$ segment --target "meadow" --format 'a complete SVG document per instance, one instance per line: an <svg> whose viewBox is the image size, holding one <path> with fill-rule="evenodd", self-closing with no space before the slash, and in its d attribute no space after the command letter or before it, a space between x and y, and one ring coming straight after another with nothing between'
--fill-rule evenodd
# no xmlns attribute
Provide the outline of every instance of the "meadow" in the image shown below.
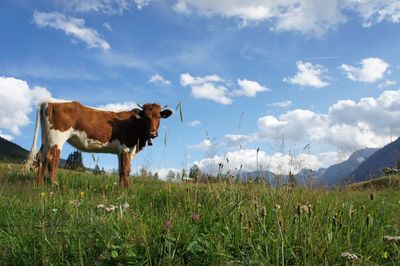
<svg viewBox="0 0 400 266"><path fill-rule="evenodd" d="M385 236L400 236L400 194L397 187L378 189L374 187L360 189L352 188L332 190L281 187L274 188L264 184L219 182L206 184L172 183L136 177L132 177L132 187L128 189L119 187L117 176L101 176L63 170L58 173L58 185L35 186L34 173L21 172L18 165L0 164L0 265L7 265L222 265L400 265L400 245L395 238L383 240Z"/></svg>

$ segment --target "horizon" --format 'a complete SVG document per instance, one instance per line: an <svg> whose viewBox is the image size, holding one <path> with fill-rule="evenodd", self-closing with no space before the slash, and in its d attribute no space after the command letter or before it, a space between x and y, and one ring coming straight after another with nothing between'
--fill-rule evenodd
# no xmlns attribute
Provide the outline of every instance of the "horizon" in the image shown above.
<svg viewBox="0 0 400 266"><path fill-rule="evenodd" d="M198 164L203 171L215 172L220 161L225 164L224 170L242 167L252 171L260 168L284 174L305 168L316 170L346 160L354 151L364 148L380 148L400 137L400 126L396 119L400 113L399 65L400 51L400 9L397 1L311 1L295 0L287 2L238 1L176 0L165 1L141 0L108 1L102 0L80 1L6 1L0 3L0 33L6 41L0 48L2 59L0 63L0 135L28 150L32 145L37 103L47 97L51 97L80 102L85 105L112 110L132 109L136 103L156 102L174 109L175 113L170 118L161 120L158 138L154 139L154 145L141 151L132 162L132 174L143 167L164 177L169 170L189 169L193 164ZM100 166L108 170L117 168L118 164L116 155L96 154ZM84 165L93 168L94 164L91 153L83 153ZM66 143L61 155L64 159L75 149Z"/></svg>

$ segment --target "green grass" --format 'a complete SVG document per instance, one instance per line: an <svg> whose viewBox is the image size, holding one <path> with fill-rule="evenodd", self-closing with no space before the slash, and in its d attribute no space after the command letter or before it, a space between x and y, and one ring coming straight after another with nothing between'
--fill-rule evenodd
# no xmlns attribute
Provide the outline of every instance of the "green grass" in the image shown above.
<svg viewBox="0 0 400 266"><path fill-rule="evenodd" d="M36 187L33 174L28 174L15 170L18 166L0 164L0 265L70 264L75 265L107 265L111 264L132 265L333 265L400 265L400 244L383 242L383 235L400 235L400 194L396 189L327 191L296 188L290 193L284 188L277 189L258 184L215 183L211 184L179 184L133 178L131 189L119 188L117 176L94 176L77 172L60 171L58 186L47 185ZM344 252L355 253L360 258L354 261L347 261L339 256ZM118 206L116 210L108 212L103 208L97 208L98 204ZM299 210L299 205L312 205L310 214ZM123 210L125 201L130 206Z"/></svg>

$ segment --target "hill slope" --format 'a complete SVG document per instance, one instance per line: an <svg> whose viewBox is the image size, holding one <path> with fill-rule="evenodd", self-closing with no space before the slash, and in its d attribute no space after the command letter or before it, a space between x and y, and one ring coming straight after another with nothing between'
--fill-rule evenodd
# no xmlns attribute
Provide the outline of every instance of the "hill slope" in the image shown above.
<svg viewBox="0 0 400 266"><path fill-rule="evenodd" d="M400 137L396 141L392 142L385 146L381 149L377 151L366 160L362 163L359 166L351 175L351 176L347 181L354 182L358 182L368 180L380 176L384 175L381 168L387 167L396 168L397 163L400 159Z"/></svg>
<svg viewBox="0 0 400 266"><path fill-rule="evenodd" d="M1 137L0 138L0 161L13 162L20 162L24 161L27 157L29 152L25 149L16 144Z"/></svg>
<svg viewBox="0 0 400 266"><path fill-rule="evenodd" d="M327 168L321 176L320 180L318 181L319 185L327 186L331 187L340 184L342 180L349 177L353 171L357 169L360 165L377 151L380 150L377 148L366 148L354 152L347 160L337 164L335 164Z"/></svg>

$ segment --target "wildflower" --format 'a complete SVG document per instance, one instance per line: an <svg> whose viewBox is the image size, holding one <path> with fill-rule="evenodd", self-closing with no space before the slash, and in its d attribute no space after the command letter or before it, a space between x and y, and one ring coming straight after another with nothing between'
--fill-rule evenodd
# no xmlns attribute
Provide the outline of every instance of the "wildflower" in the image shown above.
<svg viewBox="0 0 400 266"><path fill-rule="evenodd" d="M77 200L71 200L68 202L72 205L76 206L76 207L80 205L80 202Z"/></svg>
<svg viewBox="0 0 400 266"><path fill-rule="evenodd" d="M274 210L278 210L282 207L280 205L276 204L275 203Z"/></svg>
<svg viewBox="0 0 400 266"><path fill-rule="evenodd" d="M172 221L170 220L166 220L164 224L164 229L165 231L169 231L172 227Z"/></svg>
<svg viewBox="0 0 400 266"><path fill-rule="evenodd" d="M54 213L58 211L58 209L54 208L52 210Z"/></svg>
<svg viewBox="0 0 400 266"><path fill-rule="evenodd" d="M109 207L105 207L105 210L108 212L113 212L117 207L113 205L109 205Z"/></svg>
<svg viewBox="0 0 400 266"><path fill-rule="evenodd" d="M105 208L105 205L103 204L97 204L97 208L102 209L100 208Z"/></svg>
<svg viewBox="0 0 400 266"><path fill-rule="evenodd" d="M384 236L383 240L387 242L394 243L400 242L400 236Z"/></svg>
<svg viewBox="0 0 400 266"><path fill-rule="evenodd" d="M129 206L129 203L125 202L122 206L122 209L125 210L128 208L129 208L130 204Z"/></svg>
<svg viewBox="0 0 400 266"><path fill-rule="evenodd" d="M52 190L49 194L49 197L51 197L55 194L54 193Z"/></svg>
<svg viewBox="0 0 400 266"><path fill-rule="evenodd" d="M191 217L192 221L194 222L198 222L200 219L200 214L193 214Z"/></svg>
<svg viewBox="0 0 400 266"><path fill-rule="evenodd" d="M348 252L344 252L342 253L341 253L340 257L341 257L347 260L357 260L358 258L359 257L355 254L353 254Z"/></svg>
<svg viewBox="0 0 400 266"><path fill-rule="evenodd" d="M82 199L83 198L85 193L83 192L84 191L80 192L80 198Z"/></svg>
<svg viewBox="0 0 400 266"><path fill-rule="evenodd" d="M39 195L41 196L39 197L44 197L45 196L45 192L41 192Z"/></svg>

